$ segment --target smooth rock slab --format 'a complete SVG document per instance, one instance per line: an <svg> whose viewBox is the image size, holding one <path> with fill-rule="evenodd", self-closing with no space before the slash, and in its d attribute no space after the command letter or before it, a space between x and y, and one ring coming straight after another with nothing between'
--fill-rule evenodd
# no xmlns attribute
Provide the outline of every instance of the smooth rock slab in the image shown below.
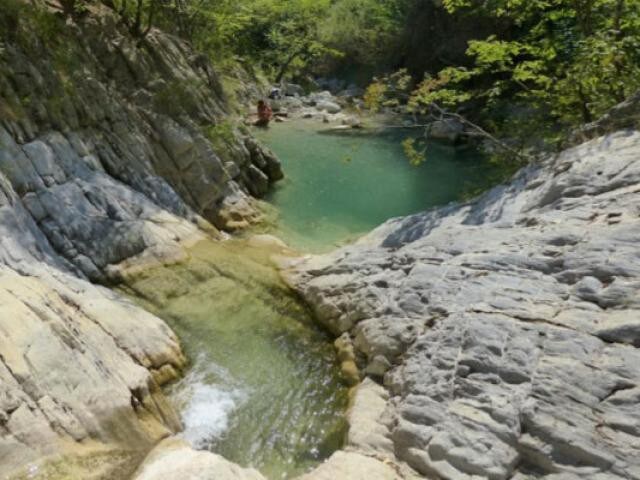
<svg viewBox="0 0 640 480"><path fill-rule="evenodd" d="M402 480L406 479L396 470L391 462L358 453L345 451L339 451L335 453L319 467L310 473L302 476L299 480L334 480L338 479L361 480Z"/></svg>
<svg viewBox="0 0 640 480"><path fill-rule="evenodd" d="M257 470L243 468L226 460L222 457L207 451L195 451L181 440L167 439L160 443L149 455L140 467L132 480L166 480L170 479L191 480L266 480Z"/></svg>

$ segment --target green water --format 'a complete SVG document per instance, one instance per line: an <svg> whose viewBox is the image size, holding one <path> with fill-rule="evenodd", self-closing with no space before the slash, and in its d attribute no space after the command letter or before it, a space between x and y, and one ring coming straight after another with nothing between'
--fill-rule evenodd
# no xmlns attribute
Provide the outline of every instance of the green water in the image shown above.
<svg viewBox="0 0 640 480"><path fill-rule="evenodd" d="M183 265L157 269L130 283L128 290L147 308L166 320L178 335L192 364L185 378L172 388L171 397L181 412L185 428L184 437L197 448L211 450L241 465L255 467L270 479L290 478L308 470L342 445L346 426L344 416L348 391L341 381L331 340L313 324L307 311L281 282L268 260L272 251L252 248L238 240L220 243L204 242L191 251L191 260Z"/></svg>
<svg viewBox="0 0 640 480"><path fill-rule="evenodd" d="M126 291L170 324L179 337L192 364L185 377L172 388L170 394L181 414L185 429L182 435L196 448L209 449L241 465L255 467L270 479L292 478L308 470L342 446L346 425L344 416L348 392L341 380L330 338L316 327L308 313L281 281L270 260L277 247L256 248L241 240L203 243L192 250L190 260L180 265L149 271L128 284ZM430 144L427 163L419 167L410 167L399 144L407 133L396 131L375 135L347 136L318 134L318 123L300 125L277 125L259 135L281 158L287 178L268 199L280 214L274 232L302 251L326 250L372 228L391 217L412 213L459 198L464 191L488 186L492 177L491 168L473 152Z"/></svg>
<svg viewBox="0 0 640 480"><path fill-rule="evenodd" d="M402 150L401 141L413 133L403 129L389 129L379 133L350 135L319 133L322 124L306 120L299 120L294 123L273 124L268 130L257 130L257 134L281 159L286 177L267 199L280 214L274 233L291 245L303 251L325 251L369 231L390 218L415 213L460 199L463 195L491 186L496 181L496 169L472 149L455 148L432 142L427 147L427 161L417 167L410 165Z"/></svg>

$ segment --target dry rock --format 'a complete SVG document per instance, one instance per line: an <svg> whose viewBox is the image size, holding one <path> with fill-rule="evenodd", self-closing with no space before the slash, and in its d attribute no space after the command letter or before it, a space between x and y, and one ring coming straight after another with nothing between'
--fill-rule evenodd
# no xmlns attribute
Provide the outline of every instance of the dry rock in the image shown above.
<svg viewBox="0 0 640 480"><path fill-rule="evenodd" d="M375 377L384 372L384 384L389 394L379 431L392 442L394 455L427 478L457 479L640 479L640 360L638 318L640 283L640 132L623 131L593 140L519 172L509 184L497 187L470 203L452 205L388 222L360 241L323 257L309 257L289 267L286 277L308 301L323 323L337 334L351 335L358 354L367 358L365 372ZM356 445L369 447L354 431Z"/></svg>

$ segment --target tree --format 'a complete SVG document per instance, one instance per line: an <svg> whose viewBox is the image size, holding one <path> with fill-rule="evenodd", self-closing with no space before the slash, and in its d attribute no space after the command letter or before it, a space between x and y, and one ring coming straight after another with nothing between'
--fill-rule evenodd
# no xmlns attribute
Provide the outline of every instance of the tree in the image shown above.
<svg viewBox="0 0 640 480"><path fill-rule="evenodd" d="M103 3L111 8L119 14L123 23L127 25L132 35L143 39L149 32L153 26L156 13L158 9L158 0L103 0Z"/></svg>
<svg viewBox="0 0 640 480"><path fill-rule="evenodd" d="M333 48L342 52L351 60L364 65L376 65L387 60L387 56L393 51L392 46L396 44L402 28L403 13L400 0L341 0L333 3L328 9L327 13L320 22L319 27L320 35L324 42Z"/></svg>
<svg viewBox="0 0 640 480"><path fill-rule="evenodd" d="M326 55L341 55L338 51L330 48L322 39L318 30L319 17L326 8L323 2L300 2L297 8L287 13L285 18L273 25L269 32L268 37L270 47L266 52L267 58L276 68L274 81L279 84L292 69L297 74L309 65L311 61Z"/></svg>
<svg viewBox="0 0 640 480"><path fill-rule="evenodd" d="M498 130L510 121L508 113L501 121L498 112L525 110L528 117L537 119L536 125L547 124L558 133L557 125L568 129L581 122L589 122L640 88L640 0L493 0L486 2L471 0L445 0L444 4L450 12L489 16L512 25L505 32L469 42L467 54L472 61L472 67L456 66L444 69L436 75L425 78L413 96L412 105L417 111L437 101L451 108L469 105L484 113L484 118L492 121Z"/></svg>

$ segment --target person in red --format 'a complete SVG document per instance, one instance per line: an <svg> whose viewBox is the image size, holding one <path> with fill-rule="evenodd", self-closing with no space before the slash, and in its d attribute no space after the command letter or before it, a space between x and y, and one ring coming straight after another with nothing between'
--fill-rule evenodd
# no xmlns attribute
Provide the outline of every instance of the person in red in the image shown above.
<svg viewBox="0 0 640 480"><path fill-rule="evenodd" d="M259 100L257 108L258 115L258 119L255 123L256 126L264 127L268 126L269 123L272 118L273 113L271 108L268 103L264 100Z"/></svg>

